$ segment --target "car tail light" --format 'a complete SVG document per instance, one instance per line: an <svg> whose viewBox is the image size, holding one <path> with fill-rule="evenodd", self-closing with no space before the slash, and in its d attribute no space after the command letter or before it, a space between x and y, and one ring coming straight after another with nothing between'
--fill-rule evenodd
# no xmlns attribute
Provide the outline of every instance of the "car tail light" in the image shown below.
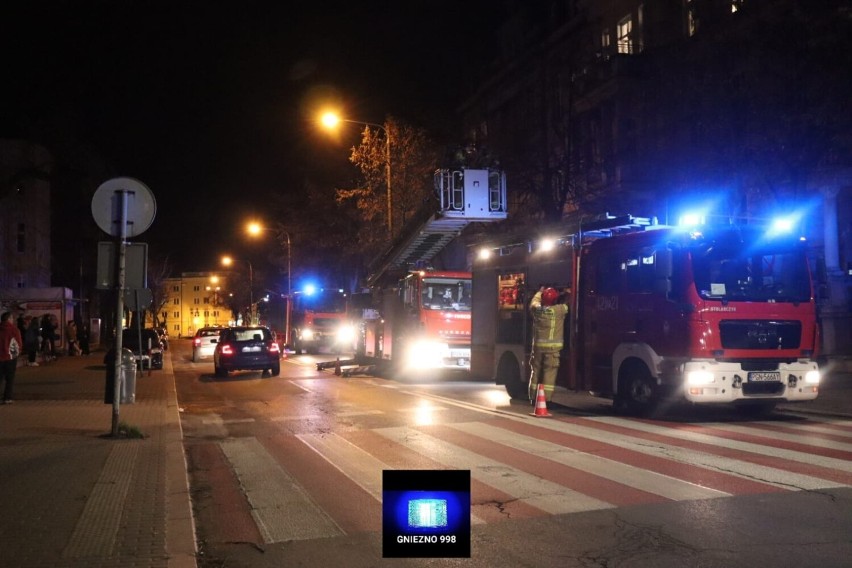
<svg viewBox="0 0 852 568"><path fill-rule="evenodd" d="M268 351L274 353L278 353L280 352L279 345L275 342L273 341L269 343L268 347Z"/></svg>
<svg viewBox="0 0 852 568"><path fill-rule="evenodd" d="M199 338L195 338L193 342L196 347L201 345L201 339Z"/></svg>
<svg viewBox="0 0 852 568"><path fill-rule="evenodd" d="M231 345L229 344L222 344L220 347L220 353L223 355L232 355L233 353L233 349Z"/></svg>

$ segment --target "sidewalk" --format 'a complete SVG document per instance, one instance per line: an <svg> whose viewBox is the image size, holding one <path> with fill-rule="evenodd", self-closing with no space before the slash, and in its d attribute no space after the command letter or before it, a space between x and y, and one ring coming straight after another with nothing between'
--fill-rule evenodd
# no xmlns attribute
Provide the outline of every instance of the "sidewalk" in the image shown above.
<svg viewBox="0 0 852 568"><path fill-rule="evenodd" d="M16 376L14 404L0 406L0 500L3 512L0 523L2 565L21 567L110 567L143 566L173 568L196 568L195 537L171 358L166 353L164 369L137 374L136 403L120 406L120 421L143 432L144 439L111 439L112 405L103 403L105 379L102 350L87 357L61 357L57 361L37 367L19 366Z"/></svg>

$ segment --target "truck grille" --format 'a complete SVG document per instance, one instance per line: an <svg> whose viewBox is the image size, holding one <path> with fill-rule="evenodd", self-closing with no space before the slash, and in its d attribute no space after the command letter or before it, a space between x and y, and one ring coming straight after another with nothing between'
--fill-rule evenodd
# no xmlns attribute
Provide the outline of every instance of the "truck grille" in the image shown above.
<svg viewBox="0 0 852 568"><path fill-rule="evenodd" d="M720 335L723 349L752 349L756 350L777 349L799 349L801 338L801 321L747 320L722 320L720 324Z"/></svg>

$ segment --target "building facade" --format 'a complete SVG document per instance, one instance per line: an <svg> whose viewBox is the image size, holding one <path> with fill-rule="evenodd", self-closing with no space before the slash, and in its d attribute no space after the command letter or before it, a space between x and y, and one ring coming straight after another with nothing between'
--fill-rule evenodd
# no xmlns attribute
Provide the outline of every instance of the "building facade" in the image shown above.
<svg viewBox="0 0 852 568"><path fill-rule="evenodd" d="M180 277L164 279L165 300L158 316L171 337L192 337L200 327L219 325L226 326L234 322L232 310L228 306L228 299L232 293L229 289L229 272L209 271L205 272L183 272Z"/></svg>
<svg viewBox="0 0 852 568"><path fill-rule="evenodd" d="M510 223L529 223L531 219L559 220L565 216L628 213L674 223L686 209L704 208L721 217L764 221L777 213L796 214L798 229L811 243L820 293L825 344L827 352L852 354L849 290L852 279L852 165L852 116L844 110L852 98L852 23L848 17L849 0L814 3L801 0L674 0L660 3L640 0L554 0L515 3L500 31L500 49L474 94L461 107L468 139L498 158L510 181Z"/></svg>
<svg viewBox="0 0 852 568"><path fill-rule="evenodd" d="M51 286L51 253L50 176L53 165L53 158L46 149L38 145L18 140L0 140L0 288L46 288Z"/></svg>

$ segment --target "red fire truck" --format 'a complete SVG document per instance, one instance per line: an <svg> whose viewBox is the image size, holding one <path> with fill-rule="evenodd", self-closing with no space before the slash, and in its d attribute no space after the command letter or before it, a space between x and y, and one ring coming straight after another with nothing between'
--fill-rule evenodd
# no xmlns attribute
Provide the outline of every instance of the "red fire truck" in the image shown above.
<svg viewBox="0 0 852 568"><path fill-rule="evenodd" d="M548 236L543 232L488 243L473 269L472 374L502 383L513 398L528 398L530 338L529 299L541 284L569 292L571 311L566 321L565 342L557 385L614 399L616 410L644 413L664 401L685 400L695 404L734 404L750 411L767 411L780 401L806 401L817 397L820 374L815 361L820 338L805 242L800 239L752 225L684 228L657 225L652 219L628 217L609 217L563 225Z"/></svg>
<svg viewBox="0 0 852 568"><path fill-rule="evenodd" d="M398 282L397 286L382 289L382 310L364 318L363 344L358 353L372 362L393 362L396 370L402 372L424 371L437 369L470 370L471 280L470 272L418 270L410 273Z"/></svg>
<svg viewBox="0 0 852 568"><path fill-rule="evenodd" d="M362 364L383 366L407 374L438 369L470 370L471 281L465 250L455 259L446 251L469 223L487 223L507 219L506 175L500 170L462 168L457 170L440 169L434 173L435 193L405 226L386 251L373 262L367 282L371 302L363 310L361 339L355 358ZM443 270L433 270L432 266L440 266Z"/></svg>
<svg viewBox="0 0 852 568"><path fill-rule="evenodd" d="M348 307L348 295L341 289L314 288L309 286L293 295L293 308L290 315L293 350L297 353L317 353L323 350L337 352L344 350L351 350L355 339L355 331L349 320Z"/></svg>

